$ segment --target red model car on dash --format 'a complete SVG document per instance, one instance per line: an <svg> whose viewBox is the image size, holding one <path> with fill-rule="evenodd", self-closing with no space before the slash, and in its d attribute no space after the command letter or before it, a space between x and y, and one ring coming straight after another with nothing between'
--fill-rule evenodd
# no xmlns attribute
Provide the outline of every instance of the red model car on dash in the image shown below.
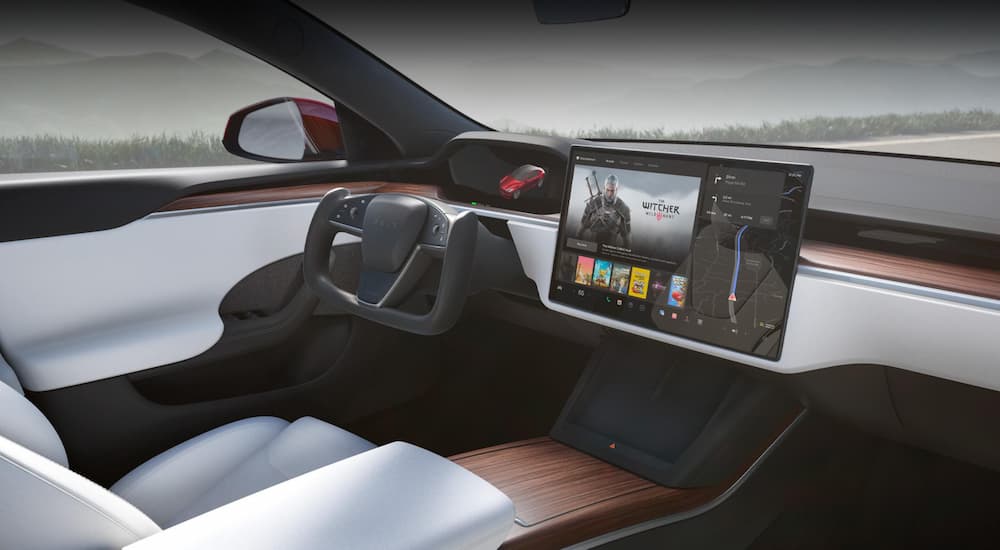
<svg viewBox="0 0 1000 550"><path fill-rule="evenodd" d="M518 199L523 192L536 188L542 188L545 174L545 169L532 165L523 165L501 179L498 187L503 198L510 199Z"/></svg>

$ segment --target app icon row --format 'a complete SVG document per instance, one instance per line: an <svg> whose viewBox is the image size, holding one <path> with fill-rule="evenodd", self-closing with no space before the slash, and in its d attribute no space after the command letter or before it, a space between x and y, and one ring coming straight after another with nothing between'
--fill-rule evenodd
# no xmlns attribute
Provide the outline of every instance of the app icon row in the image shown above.
<svg viewBox="0 0 1000 550"><path fill-rule="evenodd" d="M574 283L646 300L656 301L667 291L666 306L685 308L688 291L688 278L682 275L661 271L656 271L623 263L581 255L576 258L575 270L572 279Z"/></svg>

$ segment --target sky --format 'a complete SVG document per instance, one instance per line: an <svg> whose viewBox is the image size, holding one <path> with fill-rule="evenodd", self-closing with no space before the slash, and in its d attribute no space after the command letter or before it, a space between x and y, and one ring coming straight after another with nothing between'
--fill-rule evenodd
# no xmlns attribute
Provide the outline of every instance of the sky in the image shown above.
<svg viewBox="0 0 1000 550"><path fill-rule="evenodd" d="M685 130L728 123L753 124L799 116L885 113L892 94L867 107L864 97L849 98L856 83L845 82L843 89L826 88L830 97L815 96L818 105L846 105L842 110L805 106L737 109L719 113L691 108L704 92L672 93L712 79L735 79L761 70L790 64L821 65L859 57L933 64L956 54L1000 49L1000 32L996 32L1000 3L899 1L783 2L766 1L734 3L632 0L631 12L621 19L569 25L541 25L536 22L531 0L422 1L378 0L291 0L363 46L449 104L490 127L517 130L529 127L571 132L607 124ZM213 49L238 51L203 33L119 0L38 0L5 5L0 22L0 45L21 36L97 55L122 55L162 51L197 56ZM997 97L966 97L953 103L935 101L925 95L899 102L901 111L996 108ZM780 96L785 83L775 80L773 95ZM626 112L629 102L634 102L637 112ZM942 88L943 97L956 92Z"/></svg>
<svg viewBox="0 0 1000 550"><path fill-rule="evenodd" d="M0 20L0 45L19 38L26 38L96 55L125 55L163 51L182 54L190 57L200 55L215 48L237 51L215 38L142 8L117 0L32 0L24 2L5 2Z"/></svg>
<svg viewBox="0 0 1000 550"><path fill-rule="evenodd" d="M490 57L534 55L541 51L554 58L567 57L646 69L651 72L674 71L674 66L721 58L746 59L758 57L788 62L817 63L853 56L914 57L934 58L958 53L1000 48L1000 33L996 33L996 17L1000 9L981 2L822 2L750 2L736 3L633 0L630 13L621 19L572 25L538 25L535 19L531 0L479 0L471 2L376 0L295 0L297 4L368 48L415 71L447 68L447 60L465 61ZM141 8L116 0L37 0L5 4L0 24L0 43L24 36L101 55L171 50L196 55L219 45L215 39Z"/></svg>
<svg viewBox="0 0 1000 550"><path fill-rule="evenodd" d="M632 0L630 12L621 19L569 25L541 25L536 22L531 0L484 0L469 2L371 0L353 3L318 0L295 0L299 5L350 37L447 102L484 123L500 128L526 126L569 130L621 120L624 125L640 124L642 116L620 117L604 108L606 101L627 101L627 92L681 87L709 79L740 77L762 68L791 64L821 65L858 57L933 63L957 54L1000 49L1000 32L995 31L1000 9L977 2L866 1L810 2L684 2L672 0ZM650 118L679 121L674 129L693 129L699 117L685 117L675 109L665 109ZM772 117L764 114L739 118L738 124ZM782 83L774 83L778 94Z"/></svg>
<svg viewBox="0 0 1000 550"><path fill-rule="evenodd" d="M860 55L931 57L1000 47L1000 33L996 33L996 8L982 6L983 2L821 2L747 2L737 3L634 0L627 16L615 20L569 25L538 25L535 20L531 0L488 0L473 2L406 2L375 0L345 4L326 0L296 0L299 5L372 50L416 62L438 62L441 56L454 59L530 55L542 50L556 56L594 59L656 70L665 61L687 61L699 58L759 56L788 61L813 63Z"/></svg>

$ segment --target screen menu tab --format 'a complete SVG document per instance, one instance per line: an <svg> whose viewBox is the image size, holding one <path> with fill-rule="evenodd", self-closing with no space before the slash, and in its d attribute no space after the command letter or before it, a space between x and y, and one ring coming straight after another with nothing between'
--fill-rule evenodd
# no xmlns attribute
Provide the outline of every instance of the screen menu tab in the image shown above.
<svg viewBox="0 0 1000 550"><path fill-rule="evenodd" d="M633 324L772 359L778 360L796 265L812 171L810 166L574 146L571 157L549 299Z"/></svg>

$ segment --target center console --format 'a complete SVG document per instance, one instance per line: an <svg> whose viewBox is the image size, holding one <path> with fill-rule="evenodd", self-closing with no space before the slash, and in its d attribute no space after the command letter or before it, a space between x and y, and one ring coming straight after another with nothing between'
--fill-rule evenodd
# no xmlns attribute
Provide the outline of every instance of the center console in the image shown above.
<svg viewBox="0 0 1000 550"><path fill-rule="evenodd" d="M800 409L800 405L773 383L753 377L723 360L632 336L615 336L608 339L597 349L551 432L552 438L662 485L677 488L713 487L733 481Z"/></svg>
<svg viewBox="0 0 1000 550"><path fill-rule="evenodd" d="M509 495L515 506L515 522L502 548L548 548L568 546L653 520L698 512L735 485L799 417L803 406L772 381L757 378L726 361L639 337L620 333L607 336L593 354L549 436L473 451L450 458Z"/></svg>

